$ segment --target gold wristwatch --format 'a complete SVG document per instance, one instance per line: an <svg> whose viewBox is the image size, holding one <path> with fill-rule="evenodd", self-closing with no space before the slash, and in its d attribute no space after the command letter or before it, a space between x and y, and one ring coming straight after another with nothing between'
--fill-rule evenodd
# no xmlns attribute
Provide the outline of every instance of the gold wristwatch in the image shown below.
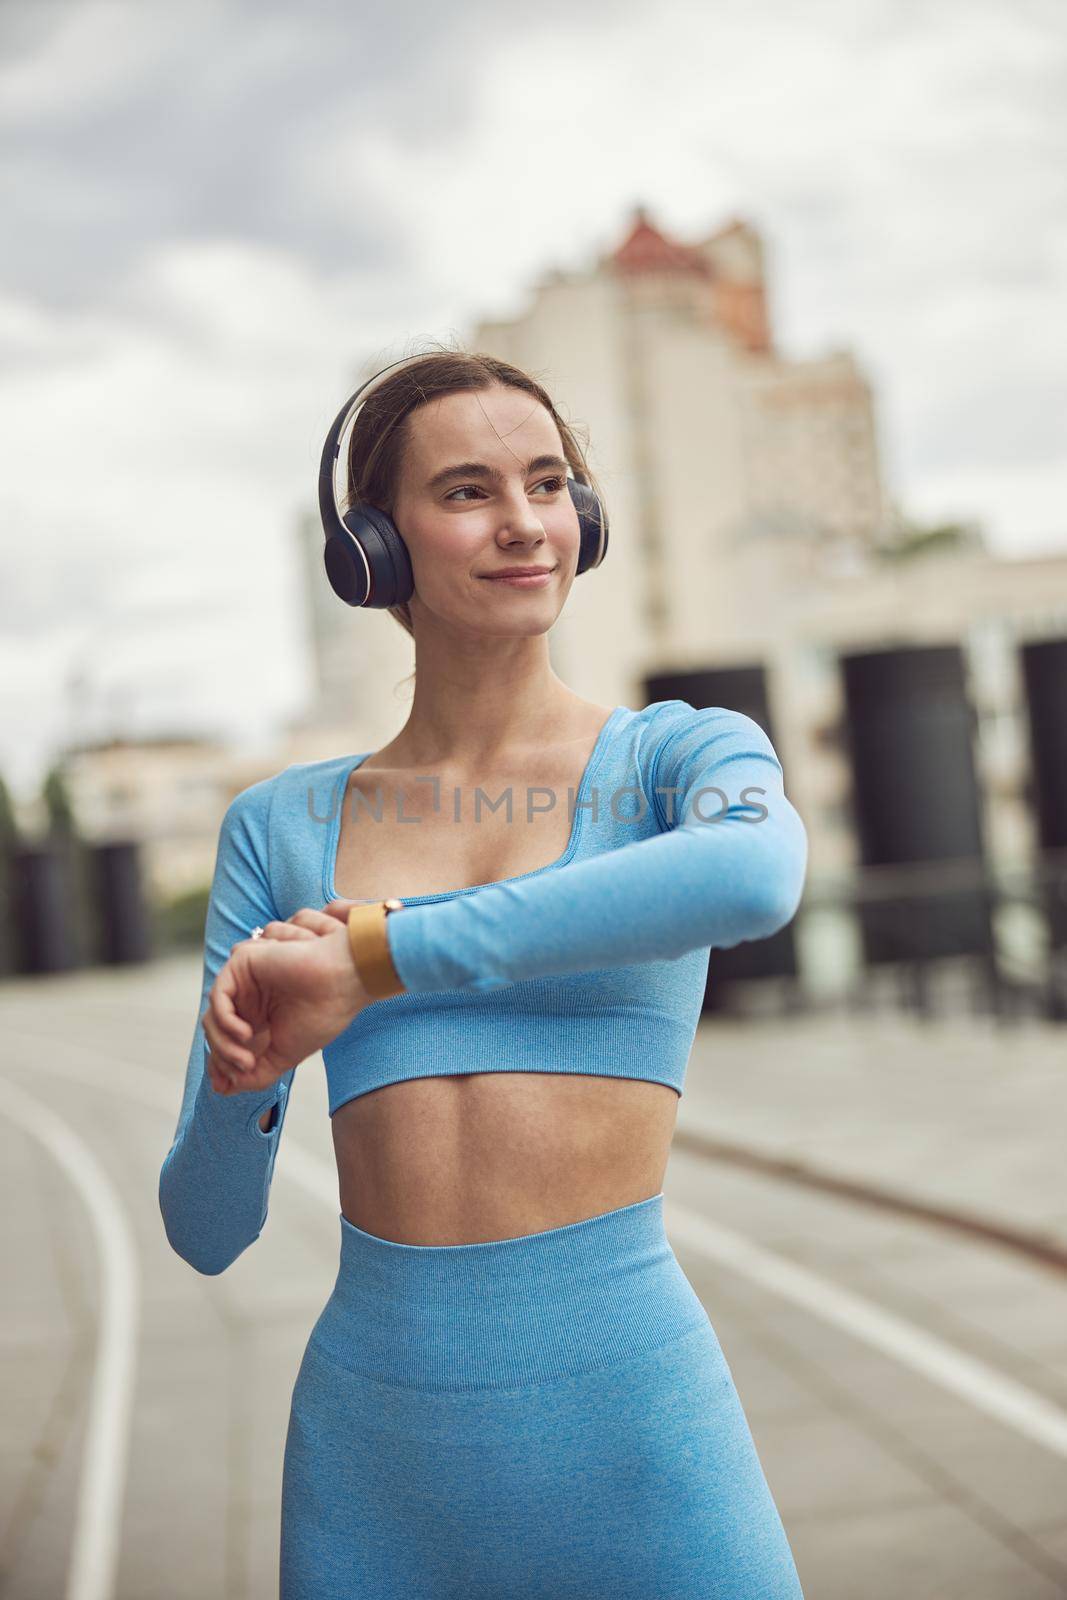
<svg viewBox="0 0 1067 1600"><path fill-rule="evenodd" d="M403 908L403 901L395 898L350 907L347 922L350 947L360 980L373 1000L383 999L407 992L393 964L386 929L386 919L390 913Z"/></svg>

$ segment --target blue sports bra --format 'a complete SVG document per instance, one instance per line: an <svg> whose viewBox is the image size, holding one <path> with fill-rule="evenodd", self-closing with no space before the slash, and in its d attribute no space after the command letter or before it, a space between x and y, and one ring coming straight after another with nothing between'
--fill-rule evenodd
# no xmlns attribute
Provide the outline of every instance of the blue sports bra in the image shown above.
<svg viewBox="0 0 1067 1600"><path fill-rule="evenodd" d="M330 1116L345 1102L388 1084L420 1077L511 1071L627 1077L665 1083L680 1095L704 997L710 949L766 937L790 922L799 906L807 865L807 831L784 791L784 774L768 736L753 719L725 708L697 709L678 699L614 709L600 731L572 804L572 826L566 850L550 865L492 883L404 898L386 924L392 959L407 992L369 1005L323 1050ZM205 932L205 964L199 1016L230 948L256 926L338 898L334 872L348 778L369 753L293 765L237 795L223 818ZM161 1172L160 1202L171 1243L201 1270L220 1270L260 1232L293 1070L267 1091L218 1096L204 1073L206 1042L198 1019L188 1065L178 1130ZM275 1120L265 1133L258 1119L270 1106Z"/></svg>

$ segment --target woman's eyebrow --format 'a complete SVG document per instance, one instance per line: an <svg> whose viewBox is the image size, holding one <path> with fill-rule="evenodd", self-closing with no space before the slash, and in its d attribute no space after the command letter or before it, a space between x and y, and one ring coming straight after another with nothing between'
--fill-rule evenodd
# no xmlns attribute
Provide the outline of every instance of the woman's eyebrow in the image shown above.
<svg viewBox="0 0 1067 1600"><path fill-rule="evenodd" d="M502 481L504 475L499 469L484 463L472 461L456 464L442 469L427 482L426 488L431 490L439 487L454 477L480 477L496 482ZM554 454L542 454L531 459L524 467L525 474L544 468L555 468L566 472L569 463L563 458Z"/></svg>

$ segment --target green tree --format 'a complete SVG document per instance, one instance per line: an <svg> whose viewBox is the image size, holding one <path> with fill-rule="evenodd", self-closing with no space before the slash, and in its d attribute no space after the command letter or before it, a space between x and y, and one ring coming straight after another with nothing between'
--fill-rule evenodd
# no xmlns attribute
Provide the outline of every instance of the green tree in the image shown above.
<svg viewBox="0 0 1067 1600"><path fill-rule="evenodd" d="M46 833L48 843L64 857L69 899L69 914L74 932L72 936L77 952L76 965L92 964L100 938L98 892L91 845L80 835L66 775L60 763L49 769L42 784L41 794L48 819Z"/></svg>
<svg viewBox="0 0 1067 1600"><path fill-rule="evenodd" d="M0 774L0 850L5 851L13 847L19 840L19 830L16 812L9 788Z"/></svg>
<svg viewBox="0 0 1067 1600"><path fill-rule="evenodd" d="M0 975L12 974L17 968L18 935L14 902L13 877L11 858L20 841L20 834L14 805L9 788L0 775Z"/></svg>
<svg viewBox="0 0 1067 1600"><path fill-rule="evenodd" d="M61 767L55 765L47 773L41 789L48 821L48 835L53 838L62 838L72 841L76 840L78 834L77 825L66 777Z"/></svg>
<svg viewBox="0 0 1067 1600"><path fill-rule="evenodd" d="M904 561L934 553L945 553L950 551L988 553L988 548L983 527L978 521L958 521L923 525L907 519L900 535L894 544L882 547L879 554L885 561Z"/></svg>

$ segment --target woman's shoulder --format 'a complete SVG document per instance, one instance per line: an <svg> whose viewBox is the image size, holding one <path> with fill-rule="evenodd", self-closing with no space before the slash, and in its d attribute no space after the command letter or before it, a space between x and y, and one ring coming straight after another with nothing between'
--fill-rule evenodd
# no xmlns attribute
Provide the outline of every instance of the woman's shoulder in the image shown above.
<svg viewBox="0 0 1067 1600"><path fill-rule="evenodd" d="M640 726L644 741L648 746L657 746L679 734L694 732L701 734L719 731L741 731L758 728L758 724L741 712L723 706L695 707L684 699L672 698L654 701L633 714Z"/></svg>
<svg viewBox="0 0 1067 1600"><path fill-rule="evenodd" d="M755 719L736 709L721 706L695 707L682 698L654 701L636 714L640 721L639 753L643 769L653 775L664 760L683 761L694 754L728 760L742 753L768 757L780 766L767 733Z"/></svg>
<svg viewBox="0 0 1067 1600"><path fill-rule="evenodd" d="M248 785L234 796L227 809L227 816L231 813L251 819L260 817L266 822L271 811L279 806L285 808L294 806L319 809L319 796L323 807L329 809L333 789L359 758L354 752L319 759L290 763L283 768Z"/></svg>

